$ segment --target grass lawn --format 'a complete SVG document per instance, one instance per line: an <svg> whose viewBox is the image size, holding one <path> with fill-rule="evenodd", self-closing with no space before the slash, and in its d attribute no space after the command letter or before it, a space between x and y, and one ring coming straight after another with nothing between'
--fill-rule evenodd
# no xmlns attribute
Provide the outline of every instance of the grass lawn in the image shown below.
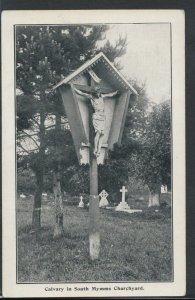
<svg viewBox="0 0 195 300"><path fill-rule="evenodd" d="M57 239L53 239L53 226L54 218L52 202L43 201L42 220L42 229L38 235L30 234L32 214L32 198L26 198L17 200L18 247L18 282L46 282L89 281L156 281L172 281L172 254L171 231L171 221L170 210L163 209L158 212L146 209L140 214L130 214L122 212L116 212L112 210L101 209L100 223L101 235L101 249L99 261L93 262L89 261L88 246L88 210L68 205L64 205L64 233L62 237Z"/></svg>

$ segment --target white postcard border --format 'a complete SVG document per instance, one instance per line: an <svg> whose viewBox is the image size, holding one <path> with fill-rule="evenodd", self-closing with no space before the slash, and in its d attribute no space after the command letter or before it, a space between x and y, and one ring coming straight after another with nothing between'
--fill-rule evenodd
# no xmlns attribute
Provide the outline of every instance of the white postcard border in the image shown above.
<svg viewBox="0 0 195 300"><path fill-rule="evenodd" d="M3 215L3 295L11 297L53 297L57 296L68 297L82 297L130 296L134 297L143 296L180 296L185 294L186 268L185 229L186 208L185 207L185 45L184 40L185 34L184 17L184 11L180 10L96 10L44 11L40 11L4 11L2 14L2 159L2 185L3 199L2 203ZM70 283L54 284L50 283L46 284L16 284L16 234L15 205L15 129L14 58L14 25L21 24L47 24L104 23L120 23L151 23L170 22L172 27L172 117L173 147L173 241L174 263L174 281L169 283L141 283L137 282L123 283ZM64 288L64 291L46 291L45 289L50 287L57 288ZM92 290L92 287L101 288L106 287L112 289L107 291L98 291ZM74 288L81 288L81 286L88 289L75 291Z"/></svg>

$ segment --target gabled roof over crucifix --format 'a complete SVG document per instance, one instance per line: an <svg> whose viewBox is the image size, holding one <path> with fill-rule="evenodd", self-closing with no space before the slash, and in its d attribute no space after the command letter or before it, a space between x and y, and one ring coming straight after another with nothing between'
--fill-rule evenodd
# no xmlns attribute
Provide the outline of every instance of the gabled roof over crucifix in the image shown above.
<svg viewBox="0 0 195 300"><path fill-rule="evenodd" d="M103 163L109 149L112 149L114 144L121 142L129 102L133 103L138 93L108 59L102 52L93 58L85 63L71 74L54 86L53 90L57 89L60 93L68 119L79 162L82 163L89 163L89 150L91 146L91 126L94 112L97 113L95 116L96 123L100 124L101 118L103 118L103 130L103 139L100 154L97 158L97 164ZM99 111L97 106L96 110L87 96L86 98L87 93L94 97L94 90L98 88L101 92L102 105ZM100 110L103 116L103 117L96 116ZM91 104L93 107L93 112L91 109ZM79 89L81 93L77 93Z"/></svg>
<svg viewBox="0 0 195 300"><path fill-rule="evenodd" d="M137 92L124 77L109 60L102 52L101 52L98 54L90 60L86 62L80 67L64 79L62 80L53 87L52 90L54 90L62 85L70 83L77 79L77 77L81 76L82 74L86 72L90 73L92 67L95 72L95 74L92 70L91 76L96 76L97 73L101 79L105 79L114 89L125 90L130 90L132 94L137 95L139 94Z"/></svg>

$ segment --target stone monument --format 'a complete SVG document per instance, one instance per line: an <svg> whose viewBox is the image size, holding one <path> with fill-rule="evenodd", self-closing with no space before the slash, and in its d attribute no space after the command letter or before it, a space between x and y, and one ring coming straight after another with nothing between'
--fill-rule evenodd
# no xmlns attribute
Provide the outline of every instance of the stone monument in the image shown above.
<svg viewBox="0 0 195 300"><path fill-rule="evenodd" d="M120 192L122 193L122 200L115 209L117 211L123 211L130 210L130 208L128 204L125 200L125 193L128 191L125 187L124 185L121 190L120 188Z"/></svg>
<svg viewBox="0 0 195 300"><path fill-rule="evenodd" d="M127 188L126 190L124 185L121 190L120 188L120 192L122 193L122 200L115 209L117 211L121 211L129 213L139 213L143 211L139 209L131 209L127 202L125 200L125 193L127 192Z"/></svg>
<svg viewBox="0 0 195 300"><path fill-rule="evenodd" d="M100 198L99 207L107 207L109 204L108 200L107 199L107 198L109 194L104 190L99 194L99 195L101 199Z"/></svg>
<svg viewBox="0 0 195 300"><path fill-rule="evenodd" d="M80 196L80 201L78 207L83 208L84 208L84 205L83 198L84 197Z"/></svg>

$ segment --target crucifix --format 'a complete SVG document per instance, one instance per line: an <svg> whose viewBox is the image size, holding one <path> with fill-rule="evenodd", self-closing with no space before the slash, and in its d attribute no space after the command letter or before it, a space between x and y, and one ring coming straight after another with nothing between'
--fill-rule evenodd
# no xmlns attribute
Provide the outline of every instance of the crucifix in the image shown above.
<svg viewBox="0 0 195 300"><path fill-rule="evenodd" d="M90 195L89 218L89 250L91 259L94 260L99 257L100 245L99 219L99 206L98 183L98 171L97 158L100 154L101 149L104 135L105 126L106 118L104 108L104 98L109 98L114 97L119 91L111 92L106 89L103 90L98 84L98 86L94 86L74 85L73 89L78 95L82 96L86 99L90 100L91 104L89 107L89 139L90 145L89 150L90 160ZM101 81L91 69L90 75L93 74L93 79L96 83ZM91 111L93 107L94 112Z"/></svg>
<svg viewBox="0 0 195 300"><path fill-rule="evenodd" d="M82 90L75 88L77 87L74 88L75 92L86 99L90 100L92 106L94 110L94 112L92 116L92 124L95 131L94 146L93 152L94 156L98 157L100 154L101 149L104 135L106 118L104 108L104 98L110 98L116 96L118 93L118 91L107 93L103 93L102 89L98 86L94 87L92 87L90 91L87 85L87 92L85 86L81 86Z"/></svg>
<svg viewBox="0 0 195 300"><path fill-rule="evenodd" d="M109 149L112 150L115 143L121 143L122 135L129 103L129 100L132 104L137 94L136 91L101 51L94 57L87 61L72 73L55 85L52 90L58 89L63 102L65 110L69 123L71 132L79 163L82 164L89 164L90 172L90 194L89 217L89 252L91 261L99 257L100 245L99 220L99 206L98 183L98 164L103 164ZM121 91L119 96L117 90Z"/></svg>

